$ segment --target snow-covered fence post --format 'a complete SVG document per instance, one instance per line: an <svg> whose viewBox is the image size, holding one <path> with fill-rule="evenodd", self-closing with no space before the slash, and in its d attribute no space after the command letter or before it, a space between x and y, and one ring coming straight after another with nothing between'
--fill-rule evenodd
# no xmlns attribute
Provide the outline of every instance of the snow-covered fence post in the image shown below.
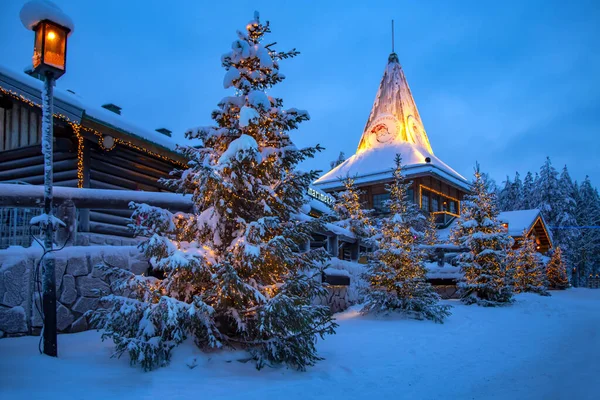
<svg viewBox="0 0 600 400"><path fill-rule="evenodd" d="M60 246L70 246L76 243L77 227L78 222L77 219L77 210L73 201L71 200L66 200L57 207L57 217L66 225L62 226L59 226L56 235L56 243Z"/></svg>
<svg viewBox="0 0 600 400"><path fill-rule="evenodd" d="M74 29L73 21L55 5L47 1L33 0L25 4L20 11L20 19L25 28L35 31L34 50L32 60L33 71L45 77L42 95L42 149L44 157L44 218L38 220L42 225L45 232L42 280L43 295L42 297L44 320L42 353L52 356L57 356L56 299L56 288L53 256L51 252L53 245L53 228L57 220L52 216L53 187L53 88L55 80L66 72L66 62L67 38Z"/></svg>

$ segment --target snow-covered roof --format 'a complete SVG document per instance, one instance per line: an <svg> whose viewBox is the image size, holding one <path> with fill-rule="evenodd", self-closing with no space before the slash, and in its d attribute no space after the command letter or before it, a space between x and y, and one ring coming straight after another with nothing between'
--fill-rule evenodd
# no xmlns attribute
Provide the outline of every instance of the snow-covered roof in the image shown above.
<svg viewBox="0 0 600 400"><path fill-rule="evenodd" d="M315 181L313 185L323 190L340 188L344 185L339 181L347 176L353 177L357 186L363 183L387 180L392 178L395 165L395 157L397 153L402 156L403 170L407 178L427 173L433 173L463 189L471 190L467 180L437 157L424 149L410 143L402 142L396 142L383 147L374 147L357 153ZM431 162L425 161L428 156Z"/></svg>
<svg viewBox="0 0 600 400"><path fill-rule="evenodd" d="M498 216L498 220L508 224L508 234L512 237L521 237L524 231L528 232L535 223L538 217L543 219L539 209L530 209L528 210L509 211L501 212ZM443 242L448 241L452 231L458 223L458 217L447 228L438 230L437 233L438 239Z"/></svg>
<svg viewBox="0 0 600 400"><path fill-rule="evenodd" d="M432 279L454 279L452 280L460 279L464 274L460 271L460 267L456 266L446 263L441 266L439 266L437 262L426 262L425 267L427 271L427 278Z"/></svg>
<svg viewBox="0 0 600 400"><path fill-rule="evenodd" d="M370 115L362 134L356 154L322 176L313 185L324 190L338 189L343 186L339 179L349 176L355 179L357 185L392 179L396 154L401 154L406 177L411 177L423 174L434 174L456 186L468 191L470 187L466 179L434 155L415 102L396 54L392 53L389 57Z"/></svg>
<svg viewBox="0 0 600 400"><path fill-rule="evenodd" d="M507 211L499 213L498 219L503 222L508 224L508 232L510 236L522 236L524 231L528 232L541 214L539 209L528 209L530 210Z"/></svg>
<svg viewBox="0 0 600 400"><path fill-rule="evenodd" d="M143 128L129 121L122 116L98 106L88 104L78 95L70 91L60 88L59 80L54 91L55 107L55 114L59 113L65 115L74 122L79 123L84 120L89 120L113 129L127 136L154 144L171 151L176 150L176 142L171 138L158 132ZM0 87L17 94L38 105L41 105L41 93L43 82L23 72L18 73L0 65Z"/></svg>

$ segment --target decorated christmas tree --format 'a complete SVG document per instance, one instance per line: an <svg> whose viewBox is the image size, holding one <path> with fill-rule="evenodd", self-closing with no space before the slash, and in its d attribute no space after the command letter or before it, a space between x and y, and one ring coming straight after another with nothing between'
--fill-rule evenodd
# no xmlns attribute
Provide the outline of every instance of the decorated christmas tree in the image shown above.
<svg viewBox="0 0 600 400"><path fill-rule="evenodd" d="M487 191L485 181L478 164L475 169L475 179L472 186L472 193L464 198L462 205L462 215L452 233L452 239L454 243L470 251L459 254L458 259L461 270L464 274L458 284L459 291L463 302L467 304L476 304L484 306L496 306L512 302L512 289L506 266L506 257L507 251L512 241L498 219L498 211L494 192Z"/></svg>
<svg viewBox="0 0 600 400"><path fill-rule="evenodd" d="M390 216L384 219L378 248L371 257L366 275L369 285L366 295L366 306L362 309L364 313L375 312L398 311L418 319L430 319L441 323L450 313L450 306L440 304L440 297L426 280L426 271L423 260L424 254L420 248L418 235L414 228L415 224L422 218L415 204L409 200L407 192L411 183L406 183L403 175L400 156L397 156L394 174L394 182L389 186L390 198L389 202Z"/></svg>
<svg viewBox="0 0 600 400"><path fill-rule="evenodd" d="M537 245L534 239L526 237L526 232L523 232L524 238L520 248L510 252L507 262L512 275L513 286L516 293L527 292L532 292L547 295L547 288L546 269L536 249Z"/></svg>
<svg viewBox="0 0 600 400"><path fill-rule="evenodd" d="M433 213L429 213L429 214L424 223L422 235L422 240L425 245L431 245L429 246L435 245L438 241L437 229L435 220L437 216Z"/></svg>
<svg viewBox="0 0 600 400"><path fill-rule="evenodd" d="M374 229L371 222L370 215L370 210L365 210L361 207L360 198L361 192L356 189L354 183L354 179L347 177L342 181L346 189L336 194L336 202L333 207L338 219L336 224L349 230L363 243L370 243L371 239L374 234Z"/></svg>
<svg viewBox="0 0 600 400"><path fill-rule="evenodd" d="M547 277L549 284L549 288L554 289L565 289L569 287L569 282L567 276L566 267L564 262L562 258L562 252L560 247L557 247L554 252L547 266L546 273L547 271Z"/></svg>
<svg viewBox="0 0 600 400"><path fill-rule="evenodd" d="M318 337L334 333L335 324L327 307L313 304L313 299L324 293L316 266L327 260L327 253L321 249L300 253L300 248L320 226L320 221L299 222L295 217L302 207L309 184L317 175L313 172L303 172L297 169L298 163L314 155L319 148L297 148L290 139L290 131L309 118L308 112L293 108L283 109L283 99L267 95L265 91L285 79L279 71L281 61L299 55L295 50L281 52L263 43L264 36L270 32L269 23L262 23L256 13L243 32L238 32L230 51L221 57L226 72L223 87L235 89L235 94L222 99L212 115L215 125L193 129L186 133L187 139L201 139L203 146L181 148L190 161L186 170L176 171L174 178L165 182L181 193L191 195L195 207L192 213L175 213L145 205L136 205L133 218L138 221L135 233L149 237L142 247L158 278L133 276L113 269L107 272L119 275L115 285L126 293L133 290L133 298L115 295L104 298L110 306L95 315L95 320L104 331L104 336L115 340L117 355L128 352L132 361L150 369L167 363L173 347L190 335L201 349L231 348L247 349L258 367L283 363L302 370L319 360L315 346Z"/></svg>

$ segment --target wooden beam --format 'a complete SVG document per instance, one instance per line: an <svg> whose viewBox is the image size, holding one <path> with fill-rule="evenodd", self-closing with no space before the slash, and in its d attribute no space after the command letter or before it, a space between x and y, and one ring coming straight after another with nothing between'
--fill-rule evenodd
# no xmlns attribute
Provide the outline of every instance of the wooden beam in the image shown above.
<svg viewBox="0 0 600 400"><path fill-rule="evenodd" d="M145 203L174 211L191 212L193 208L193 203L190 196L173 193L94 189L78 188L56 187L54 191L54 199L57 204L71 199L77 208L104 209L129 209L129 202ZM26 185L4 184L0 183L0 207L39 207L43 198L43 185Z"/></svg>

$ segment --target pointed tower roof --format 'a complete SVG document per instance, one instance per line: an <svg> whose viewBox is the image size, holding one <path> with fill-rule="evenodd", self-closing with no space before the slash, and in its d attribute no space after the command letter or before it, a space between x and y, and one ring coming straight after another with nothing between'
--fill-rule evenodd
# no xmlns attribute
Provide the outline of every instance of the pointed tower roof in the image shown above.
<svg viewBox="0 0 600 400"><path fill-rule="evenodd" d="M404 168L407 177L428 172L436 174L455 185L468 190L469 186L465 178L451 168L434 155L415 102L396 53L391 52L370 114L362 134L356 153L344 162L333 169L314 182L315 186L325 190L341 187L340 178L348 176L354 177L357 184L386 180L391 178L396 154L401 154Z"/></svg>
<svg viewBox="0 0 600 400"><path fill-rule="evenodd" d="M418 146L433 155L433 152L412 94L396 53L391 53L370 114L363 132L357 151L360 152L370 148L386 146L390 143L408 143Z"/></svg>

